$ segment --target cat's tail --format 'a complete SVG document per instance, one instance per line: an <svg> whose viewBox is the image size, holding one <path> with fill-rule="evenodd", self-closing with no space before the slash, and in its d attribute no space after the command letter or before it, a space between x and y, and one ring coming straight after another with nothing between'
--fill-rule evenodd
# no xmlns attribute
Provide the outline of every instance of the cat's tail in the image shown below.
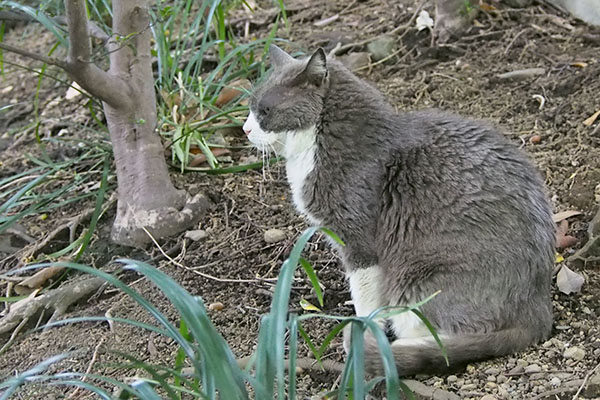
<svg viewBox="0 0 600 400"><path fill-rule="evenodd" d="M513 328L489 333L475 334L464 334L453 336L446 336L441 339L447 354L449 365L447 365L441 349L433 338L397 339L391 343L392 351L400 377L423 373L428 374L449 373L464 367L471 362L509 354L523 350L530 345L544 338L545 333L541 332L535 333L529 330L521 328ZM383 375L383 368L379 348L374 338L367 334L364 342L365 366L371 374Z"/></svg>

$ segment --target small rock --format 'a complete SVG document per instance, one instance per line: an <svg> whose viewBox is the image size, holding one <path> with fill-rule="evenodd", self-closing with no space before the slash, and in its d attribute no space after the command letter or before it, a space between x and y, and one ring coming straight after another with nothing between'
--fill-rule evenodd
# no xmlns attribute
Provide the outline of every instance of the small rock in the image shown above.
<svg viewBox="0 0 600 400"><path fill-rule="evenodd" d="M500 369L495 367L491 367L491 368L486 369L484 373L487 375L498 375L500 373Z"/></svg>
<svg viewBox="0 0 600 400"><path fill-rule="evenodd" d="M553 377L549 382L551 386L556 387L560 386L561 382L561 380L557 377Z"/></svg>
<svg viewBox="0 0 600 400"><path fill-rule="evenodd" d="M477 388L477 385L475 384L465 384L459 389L462 391L469 391L473 390Z"/></svg>
<svg viewBox="0 0 600 400"><path fill-rule="evenodd" d="M509 374L514 375L520 374L524 372L524 367L520 365L517 365L509 371Z"/></svg>
<svg viewBox="0 0 600 400"><path fill-rule="evenodd" d="M466 366L466 372L470 374L474 373L476 371L476 367L474 365L470 364Z"/></svg>
<svg viewBox="0 0 600 400"><path fill-rule="evenodd" d="M487 382L484 387L488 389L495 389L497 386L498 385L494 382ZM492 397L492 398L496 399L493 397Z"/></svg>
<svg viewBox="0 0 600 400"><path fill-rule="evenodd" d="M488 394L484 395L484 396L479 399L481 400L496 400L498 399L494 396L489 394Z"/></svg>
<svg viewBox="0 0 600 400"><path fill-rule="evenodd" d="M209 311L219 311L223 309L225 307L223 303L219 302L214 302L209 305L208 308Z"/></svg>
<svg viewBox="0 0 600 400"><path fill-rule="evenodd" d="M270 229L264 232L264 239L266 243L277 243L282 241L286 239L286 235L285 232L279 229Z"/></svg>
<svg viewBox="0 0 600 400"><path fill-rule="evenodd" d="M371 58L370 53L366 52L357 52L355 53L350 53L341 57L340 56L340 60L347 68L351 70L356 70L367 66L371 63Z"/></svg>
<svg viewBox="0 0 600 400"><path fill-rule="evenodd" d="M506 389L501 386L499 386L498 389L498 395L503 399L508 399L510 398L510 394L507 389Z"/></svg>
<svg viewBox="0 0 600 400"><path fill-rule="evenodd" d="M523 368L527 367L529 363L526 361L522 359L518 359L516 362L516 365L519 366L523 367Z"/></svg>
<svg viewBox="0 0 600 400"><path fill-rule="evenodd" d="M395 51L396 47L396 40L393 38L387 36L383 36L371 42L367 45L367 49L370 54L373 61L378 61L387 57Z"/></svg>
<svg viewBox="0 0 600 400"><path fill-rule="evenodd" d="M540 144L542 140L542 137L539 135L533 135L530 139L530 143L534 145Z"/></svg>
<svg viewBox="0 0 600 400"><path fill-rule="evenodd" d="M199 241L204 239L208 237L208 233L204 230L198 229L200 230L191 230L186 232L185 237L188 238L193 241Z"/></svg>
<svg viewBox="0 0 600 400"><path fill-rule="evenodd" d="M503 383L507 381L509 379L504 375L499 375L497 378L497 382L499 383Z"/></svg>
<svg viewBox="0 0 600 400"><path fill-rule="evenodd" d="M456 375L449 375L446 379L447 382L449 383L453 383L457 382L458 379Z"/></svg>
<svg viewBox="0 0 600 400"><path fill-rule="evenodd" d="M573 359L579 361L585 358L585 351L578 347L574 346L566 349L563 354L563 357L569 359Z"/></svg>
<svg viewBox="0 0 600 400"><path fill-rule="evenodd" d="M536 373L541 372L541 367L537 364L532 364L525 367L524 372L527 374L532 374Z"/></svg>

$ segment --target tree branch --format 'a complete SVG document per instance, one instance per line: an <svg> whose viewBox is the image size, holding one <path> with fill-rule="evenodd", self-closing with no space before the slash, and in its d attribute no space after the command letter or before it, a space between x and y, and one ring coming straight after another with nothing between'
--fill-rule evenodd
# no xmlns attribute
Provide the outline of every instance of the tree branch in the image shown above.
<svg viewBox="0 0 600 400"><path fill-rule="evenodd" d="M4 49L4 50L24 56L47 64L57 66L61 68L66 70L68 64L61 60L31 52L0 42L0 49Z"/></svg>
<svg viewBox="0 0 600 400"><path fill-rule="evenodd" d="M74 64L80 62L89 63L91 55L91 47L90 38L88 30L88 20L84 0L65 0L66 15L69 40L69 47L68 62Z"/></svg>
<svg viewBox="0 0 600 400"><path fill-rule="evenodd" d="M85 0L65 0L66 16L69 38L69 49L67 65L65 69L81 87L116 109L130 107L132 103L129 86L121 79L104 71L91 62L91 44L85 5Z"/></svg>

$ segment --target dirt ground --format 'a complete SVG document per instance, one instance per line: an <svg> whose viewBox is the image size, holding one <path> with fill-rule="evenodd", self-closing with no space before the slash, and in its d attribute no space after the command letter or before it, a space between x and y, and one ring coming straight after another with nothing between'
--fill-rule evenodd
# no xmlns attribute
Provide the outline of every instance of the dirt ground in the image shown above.
<svg viewBox="0 0 600 400"><path fill-rule="evenodd" d="M367 51L361 41L394 32L396 54L387 61L362 68L358 73L386 94L399 111L436 107L492 121L515 143L529 153L546 178L555 211L577 210L583 213L570 219L569 234L577 238L577 244L560 252L566 260L588 240L586 230L600 203L600 121L588 126L583 122L600 109L600 32L543 4L515 10L493 2L497 9L485 8L465 35L445 45L432 45L429 30L418 32L413 23L404 27L415 11L399 2L385 0L316 2L306 0L301 3L287 2L291 31L281 28L278 35L290 39L298 49L313 49L320 45L329 51L337 44L359 43L349 50L354 53ZM192 241L181 236L160 242L163 249L173 249L178 266L163 259L155 264L195 295L201 296L206 304L223 303L223 309L211 311L211 319L239 357L249 355L254 347L261 316L269 310L271 291L280 266L306 224L292 208L282 164L267 169L220 176L172 171L176 185L193 193L203 191L218 199L217 206L198 226L209 234L204 240ZM425 383L457 394L464 399L600 399L600 389L588 382L598 378L600 355L600 273L596 264L569 265L587 279L581 293L566 295L554 290L555 323L551 339L523 353L471 365L463 373L441 377L417 377ZM169 341L124 324L110 325L98 321L21 334L0 358L0 377L6 377L22 371L51 356L69 351L78 351L51 371L89 371L125 380L141 372L117 369L109 363L119 361L109 350L127 353L149 362L173 365L176 349ZM23 171L34 165L28 154L42 154L33 132L18 129L35 119L33 100L38 81L34 73L6 64L0 88L0 107L15 104L9 111L0 112L0 179ZM40 135L49 140L45 151L58 160L78 153L78 140L107 140L81 127L95 127L84 98L64 101L67 85L45 80L40 91ZM351 315L348 288L337 256L332 253L321 236L312 240L305 254L313 264L325 289L325 313ZM152 322L129 298L115 290L109 289L69 310L67 317L109 315ZM160 255L156 247L132 251L107 242L114 209L110 209L100 222L91 250L83 261L101 268L109 260L123 257L150 260ZM92 197L56 209L44 219L34 215L20 222L36 240L93 205ZM5 42L45 54L52 45L52 37L32 23L7 32ZM307 372L299 375L301 399L335 387L335 375L321 372ZM128 277L130 283L176 322L177 318L162 294L149 282ZM30 388L14 398L61 398L73 392L73 388ZM290 305L296 312L306 312L298 305L301 297L314 302L309 282L299 272ZM262 37L270 28L270 14L259 10L249 24L251 36ZM502 80L496 75L529 68L544 68L544 73L516 80ZM332 324L316 319L305 327L318 344ZM269 245L264 239L264 231L275 228L284 231L286 239ZM257 155L251 148L234 149L231 156L234 163ZM17 258L1 253L0 270L1 274L17 266ZM334 341L326 357L342 361L341 340ZM39 64L5 52L5 60L38 68ZM244 20L235 23L233 28L243 35ZM242 144L242 130L230 140ZM93 397L80 392L74 398ZM8 335L1 338L0 346L8 341ZM576 356L566 349L578 348ZM1 280L4 294L7 283Z"/></svg>

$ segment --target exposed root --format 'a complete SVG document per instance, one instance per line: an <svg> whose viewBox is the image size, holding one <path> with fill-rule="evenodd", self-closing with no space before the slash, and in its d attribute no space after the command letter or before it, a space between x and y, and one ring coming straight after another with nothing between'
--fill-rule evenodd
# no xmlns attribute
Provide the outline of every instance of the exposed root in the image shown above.
<svg viewBox="0 0 600 400"><path fill-rule="evenodd" d="M116 243L123 245L135 247L141 247L151 242L148 232L154 237L160 238L170 236L181 232L196 223L213 205L211 201L205 195L196 195L185 203L184 207L180 210L174 207L167 207L162 209L148 210L136 210L131 207L124 211L120 218L118 212L111 234L111 239Z"/></svg>
<svg viewBox="0 0 600 400"><path fill-rule="evenodd" d="M580 268L588 264L600 263L600 208L588 226L588 232L589 238L585 245L574 254L568 258L568 262Z"/></svg>
<svg viewBox="0 0 600 400"><path fill-rule="evenodd" d="M40 296L35 297L36 292L24 299L12 305L9 312L0 320L0 335L7 333L20 325L25 320L31 319L40 312L47 310L52 310L52 315L47 323L51 323L57 320L65 313L69 306L90 295L101 287L105 282L102 278L95 277L70 283L55 289L51 290Z"/></svg>

